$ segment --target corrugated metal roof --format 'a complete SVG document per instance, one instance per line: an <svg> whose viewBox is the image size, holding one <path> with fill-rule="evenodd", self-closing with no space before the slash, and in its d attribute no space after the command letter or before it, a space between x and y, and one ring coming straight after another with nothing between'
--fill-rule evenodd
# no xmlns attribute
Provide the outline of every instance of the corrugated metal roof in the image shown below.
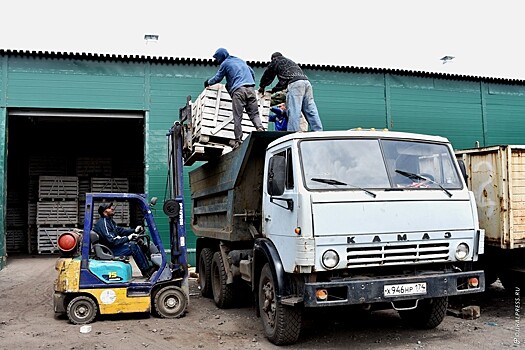
<svg viewBox="0 0 525 350"><path fill-rule="evenodd" d="M0 49L0 55L23 56L28 56L46 58L61 58L74 59L97 60L119 61L148 62L171 64L175 63L179 64L194 65L215 65L214 61L210 59L184 58L141 55L113 54L106 54L79 52L32 51L30 50L18 50ZM409 76L431 77L443 79L454 80L484 81L504 84L521 85L525 85L525 80L468 75L434 72L399 69L366 67L307 64L300 64L302 68L316 70L346 72L375 73L384 73ZM257 61L246 61L251 67L266 67L269 62Z"/></svg>

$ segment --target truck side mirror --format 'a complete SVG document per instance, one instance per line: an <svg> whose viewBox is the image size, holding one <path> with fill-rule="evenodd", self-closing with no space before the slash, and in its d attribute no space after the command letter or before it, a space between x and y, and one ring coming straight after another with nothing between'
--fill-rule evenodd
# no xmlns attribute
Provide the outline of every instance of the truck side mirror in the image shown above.
<svg viewBox="0 0 525 350"><path fill-rule="evenodd" d="M284 194L285 182L285 156L276 155L271 158L269 162L267 181L267 185L268 193L272 196L278 196Z"/></svg>
<svg viewBox="0 0 525 350"><path fill-rule="evenodd" d="M468 175L467 175L465 162L461 159L459 159L458 162L458 164L460 168L461 172L466 184L467 184L468 179Z"/></svg>

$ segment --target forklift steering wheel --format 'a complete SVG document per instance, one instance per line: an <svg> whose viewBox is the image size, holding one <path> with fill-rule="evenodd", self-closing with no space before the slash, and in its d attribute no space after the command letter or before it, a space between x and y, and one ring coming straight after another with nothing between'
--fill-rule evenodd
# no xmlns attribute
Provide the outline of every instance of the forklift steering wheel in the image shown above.
<svg viewBox="0 0 525 350"><path fill-rule="evenodd" d="M143 233L142 233L138 235L136 240L138 244L144 245L148 247L149 247L150 243L150 238L147 234Z"/></svg>

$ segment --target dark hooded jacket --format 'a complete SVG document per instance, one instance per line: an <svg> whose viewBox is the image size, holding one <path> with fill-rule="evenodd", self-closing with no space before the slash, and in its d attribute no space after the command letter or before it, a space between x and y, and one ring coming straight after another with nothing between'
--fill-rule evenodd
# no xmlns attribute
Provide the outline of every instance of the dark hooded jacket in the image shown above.
<svg viewBox="0 0 525 350"><path fill-rule="evenodd" d="M230 95L241 86L248 85L255 86L254 72L252 68L247 65L245 61L229 54L227 50L223 48L219 48L213 56L220 64L219 70L217 71L216 75L208 80L209 85L213 85L222 81L225 76L226 78L226 89Z"/></svg>
<svg viewBox="0 0 525 350"><path fill-rule="evenodd" d="M275 55L276 56L267 67L261 77L259 87L264 88L270 85L277 75L278 82L271 92L275 92L283 90L287 88L288 84L300 80L309 80L297 63L281 55Z"/></svg>

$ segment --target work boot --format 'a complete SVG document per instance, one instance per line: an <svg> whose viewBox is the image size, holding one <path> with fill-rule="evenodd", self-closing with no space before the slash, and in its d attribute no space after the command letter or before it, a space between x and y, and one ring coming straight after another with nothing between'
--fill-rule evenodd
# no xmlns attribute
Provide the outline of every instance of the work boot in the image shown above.
<svg viewBox="0 0 525 350"><path fill-rule="evenodd" d="M229 145L233 148L231 149L235 149L237 148L241 145L241 141L235 140L231 140L229 143Z"/></svg>

